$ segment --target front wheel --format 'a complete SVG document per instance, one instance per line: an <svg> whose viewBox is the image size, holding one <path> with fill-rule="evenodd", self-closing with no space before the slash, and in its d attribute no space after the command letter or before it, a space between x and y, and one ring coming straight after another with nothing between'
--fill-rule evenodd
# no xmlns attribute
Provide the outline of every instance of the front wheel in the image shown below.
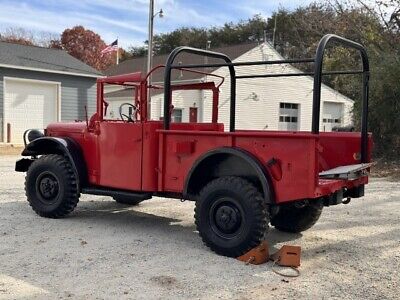
<svg viewBox="0 0 400 300"><path fill-rule="evenodd" d="M219 254L231 257L237 257L245 253L251 249L259 245L267 231L269 221L267 207L264 198L258 190L251 182L239 177L222 177L214 180L207 184L201 191L195 207L195 222L200 235L204 243L215 252Z"/></svg>
<svg viewBox="0 0 400 300"><path fill-rule="evenodd" d="M290 204L285 204L280 207L278 213L272 218L271 223L277 229L281 231L294 233L298 233L306 230L312 227L318 220L322 212L323 206L323 201L319 199L317 200L310 200L306 203L302 203L302 206L298 203Z"/></svg>
<svg viewBox="0 0 400 300"><path fill-rule="evenodd" d="M80 194L78 190L78 181L71 165L70 161L61 155L52 154L43 156L33 162L29 168L26 176L25 187L27 199L33 210L39 215L43 217L54 218L60 218L72 212L78 203Z"/></svg>

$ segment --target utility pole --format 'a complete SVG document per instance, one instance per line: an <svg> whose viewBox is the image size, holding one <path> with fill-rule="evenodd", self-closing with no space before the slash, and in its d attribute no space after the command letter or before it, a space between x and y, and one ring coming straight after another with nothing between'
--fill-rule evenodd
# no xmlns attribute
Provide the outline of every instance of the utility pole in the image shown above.
<svg viewBox="0 0 400 300"><path fill-rule="evenodd" d="M272 41L272 45L274 49L275 47L275 38L276 34L277 22L277 14L275 14L274 23L273 36Z"/></svg>
<svg viewBox="0 0 400 300"><path fill-rule="evenodd" d="M148 48L147 67L147 72L150 72L152 64L152 60L153 42L153 26L154 16L153 18L154 12L154 0L150 0L149 11L149 15L148 34Z"/></svg>
<svg viewBox="0 0 400 300"><path fill-rule="evenodd" d="M148 35L148 47L147 68L147 74L151 71L152 67L153 49L153 27L154 19L158 14L161 19L163 16L163 11L162 9L154 15L154 0L150 0L149 3L149 14ZM150 88L147 89L147 116L149 120L150 118L151 102L150 92ZM151 76L149 76L147 84L148 84L148 88L151 84Z"/></svg>

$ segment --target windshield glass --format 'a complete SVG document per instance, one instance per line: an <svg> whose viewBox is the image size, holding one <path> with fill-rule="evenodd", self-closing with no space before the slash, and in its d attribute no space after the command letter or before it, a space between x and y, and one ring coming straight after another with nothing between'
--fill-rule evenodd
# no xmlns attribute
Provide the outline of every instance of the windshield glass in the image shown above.
<svg viewBox="0 0 400 300"><path fill-rule="evenodd" d="M105 84L104 87L104 92L105 110L104 120L122 120L121 114L128 116L132 115L132 119L136 120L135 112L136 102L136 93L137 89L135 86L129 85ZM123 105L127 103L131 105Z"/></svg>

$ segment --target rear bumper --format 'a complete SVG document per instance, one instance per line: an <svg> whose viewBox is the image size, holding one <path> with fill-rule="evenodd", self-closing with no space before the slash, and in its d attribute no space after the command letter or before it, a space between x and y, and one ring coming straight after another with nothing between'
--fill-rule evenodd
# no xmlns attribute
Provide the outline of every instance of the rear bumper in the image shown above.
<svg viewBox="0 0 400 300"><path fill-rule="evenodd" d="M368 176L364 176L353 180L345 180L319 179L318 185L315 191L315 198L324 198L326 205L333 205L341 203L344 198L358 198L364 196L364 187L368 182Z"/></svg>
<svg viewBox="0 0 400 300"><path fill-rule="evenodd" d="M315 190L315 198L323 197L323 196L331 194L343 189L349 190L368 183L368 176L362 176L362 177L352 180L346 180L336 179L338 180L330 179L319 179L318 185Z"/></svg>

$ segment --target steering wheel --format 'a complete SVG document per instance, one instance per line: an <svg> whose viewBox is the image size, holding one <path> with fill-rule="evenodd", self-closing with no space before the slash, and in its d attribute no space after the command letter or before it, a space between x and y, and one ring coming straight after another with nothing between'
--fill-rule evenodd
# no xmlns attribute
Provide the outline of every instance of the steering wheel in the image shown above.
<svg viewBox="0 0 400 300"><path fill-rule="evenodd" d="M128 123L136 121L134 119L135 112L137 109L138 108L134 105L130 103L122 103L119 108L119 112L121 120L125 121L123 122L128 122ZM129 115L122 113L122 109L124 106L128 106L129 108Z"/></svg>

